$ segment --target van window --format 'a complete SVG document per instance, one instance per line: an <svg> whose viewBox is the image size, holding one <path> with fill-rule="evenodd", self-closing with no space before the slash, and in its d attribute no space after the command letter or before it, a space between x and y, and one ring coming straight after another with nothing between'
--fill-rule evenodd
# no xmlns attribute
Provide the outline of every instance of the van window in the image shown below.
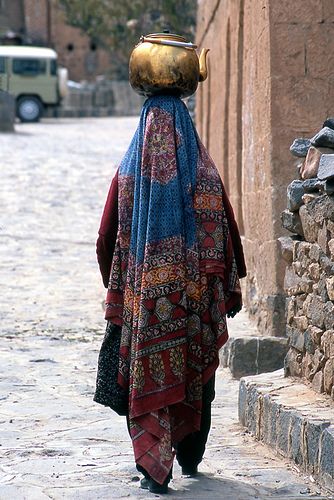
<svg viewBox="0 0 334 500"><path fill-rule="evenodd" d="M46 74L46 60L40 59L32 59L28 58L24 59L16 58L13 61L13 73L16 74L30 76L36 76L40 74Z"/></svg>
<svg viewBox="0 0 334 500"><path fill-rule="evenodd" d="M4 74L5 72L5 59L4 57L0 57L0 74Z"/></svg>
<svg viewBox="0 0 334 500"><path fill-rule="evenodd" d="M51 60L50 73L52 76L56 76L57 74L57 63L56 59L53 59Z"/></svg>

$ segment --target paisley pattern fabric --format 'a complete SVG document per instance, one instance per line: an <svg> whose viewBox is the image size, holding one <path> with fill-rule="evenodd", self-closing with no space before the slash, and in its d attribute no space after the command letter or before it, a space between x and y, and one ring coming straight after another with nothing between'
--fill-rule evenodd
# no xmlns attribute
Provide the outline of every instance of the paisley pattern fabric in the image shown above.
<svg viewBox="0 0 334 500"><path fill-rule="evenodd" d="M139 125L131 144L119 168L118 181L118 230L111 270L106 305L106 318L122 328L118 382L129 391L129 416L131 433L136 461L159 483L163 483L171 469L174 455L173 446L188 434L200 429L200 423L203 385L211 378L218 365L218 350L227 341L226 311L242 302L232 242L223 202L224 190L217 170L198 137L186 107L180 99L172 96L161 96L148 99L143 108Z"/></svg>

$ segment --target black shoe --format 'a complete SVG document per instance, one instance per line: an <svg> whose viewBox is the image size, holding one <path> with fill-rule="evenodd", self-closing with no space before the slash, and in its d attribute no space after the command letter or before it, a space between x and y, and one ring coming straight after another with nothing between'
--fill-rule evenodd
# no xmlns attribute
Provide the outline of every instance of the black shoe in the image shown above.
<svg viewBox="0 0 334 500"><path fill-rule="evenodd" d="M149 490L149 479L145 477L142 479L141 479L140 483L140 487L143 489Z"/></svg>
<svg viewBox="0 0 334 500"><path fill-rule="evenodd" d="M197 465L192 465L190 466L182 466L182 475L190 476L192 477L196 476L198 472L198 468Z"/></svg>
<svg viewBox="0 0 334 500"><path fill-rule="evenodd" d="M148 488L151 493L160 494L167 494L168 492L168 488L169 478L166 479L162 485L157 482L151 478L148 481Z"/></svg>

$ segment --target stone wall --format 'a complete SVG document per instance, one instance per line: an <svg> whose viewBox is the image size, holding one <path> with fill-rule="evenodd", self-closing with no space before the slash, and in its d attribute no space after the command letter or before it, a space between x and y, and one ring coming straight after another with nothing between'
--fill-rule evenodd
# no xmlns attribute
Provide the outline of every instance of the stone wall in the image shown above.
<svg viewBox="0 0 334 500"><path fill-rule="evenodd" d="M312 135L323 117L330 112L334 87L332 83L332 59L334 52L334 38L331 33L334 16L334 2L325 0L207 0L199 1L197 41L200 47L209 47L209 79L200 86L197 97L197 125L202 138L219 169L230 196L243 235L248 271L245 299L249 312L256 320L260 331L269 335L284 335L284 294L283 287L284 265L280 256L278 237L284 234L280 221L280 214L284 208L286 185L293 180L294 173L289 161L289 146L295 136Z"/></svg>
<svg viewBox="0 0 334 500"><path fill-rule="evenodd" d="M14 132L15 110L15 103L14 99L11 95L4 91L0 91L0 132Z"/></svg>
<svg viewBox="0 0 334 500"><path fill-rule="evenodd" d="M280 238L283 256L288 264L285 273L284 285L288 296L286 302L287 320L286 329L290 346L286 359L286 374L296 377L300 377L311 383L314 390L329 394L334 399L333 379L334 375L334 130L326 125L322 130L311 139L297 139L291 147L292 153L301 160L298 170L298 178L288 186L288 208L282 214L283 226L291 232L294 236ZM329 119L324 123L334 128L334 120Z"/></svg>

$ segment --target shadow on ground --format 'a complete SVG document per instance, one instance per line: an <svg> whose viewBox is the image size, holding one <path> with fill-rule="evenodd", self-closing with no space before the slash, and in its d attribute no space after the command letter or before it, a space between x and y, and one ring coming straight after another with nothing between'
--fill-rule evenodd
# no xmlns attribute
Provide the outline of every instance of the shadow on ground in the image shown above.
<svg viewBox="0 0 334 500"><path fill-rule="evenodd" d="M173 481L168 498L173 499L184 498L190 499L194 498L204 500L216 500L220 499L233 500L247 500L254 499L265 500L270 499L281 500L305 498L309 492L306 487L301 489L300 484L292 485L283 487L271 488L260 486L253 486L242 482L242 479L238 480L223 478L220 479L212 474L201 474L194 478L178 478ZM326 497L316 495L312 497L318 500L329 497Z"/></svg>

